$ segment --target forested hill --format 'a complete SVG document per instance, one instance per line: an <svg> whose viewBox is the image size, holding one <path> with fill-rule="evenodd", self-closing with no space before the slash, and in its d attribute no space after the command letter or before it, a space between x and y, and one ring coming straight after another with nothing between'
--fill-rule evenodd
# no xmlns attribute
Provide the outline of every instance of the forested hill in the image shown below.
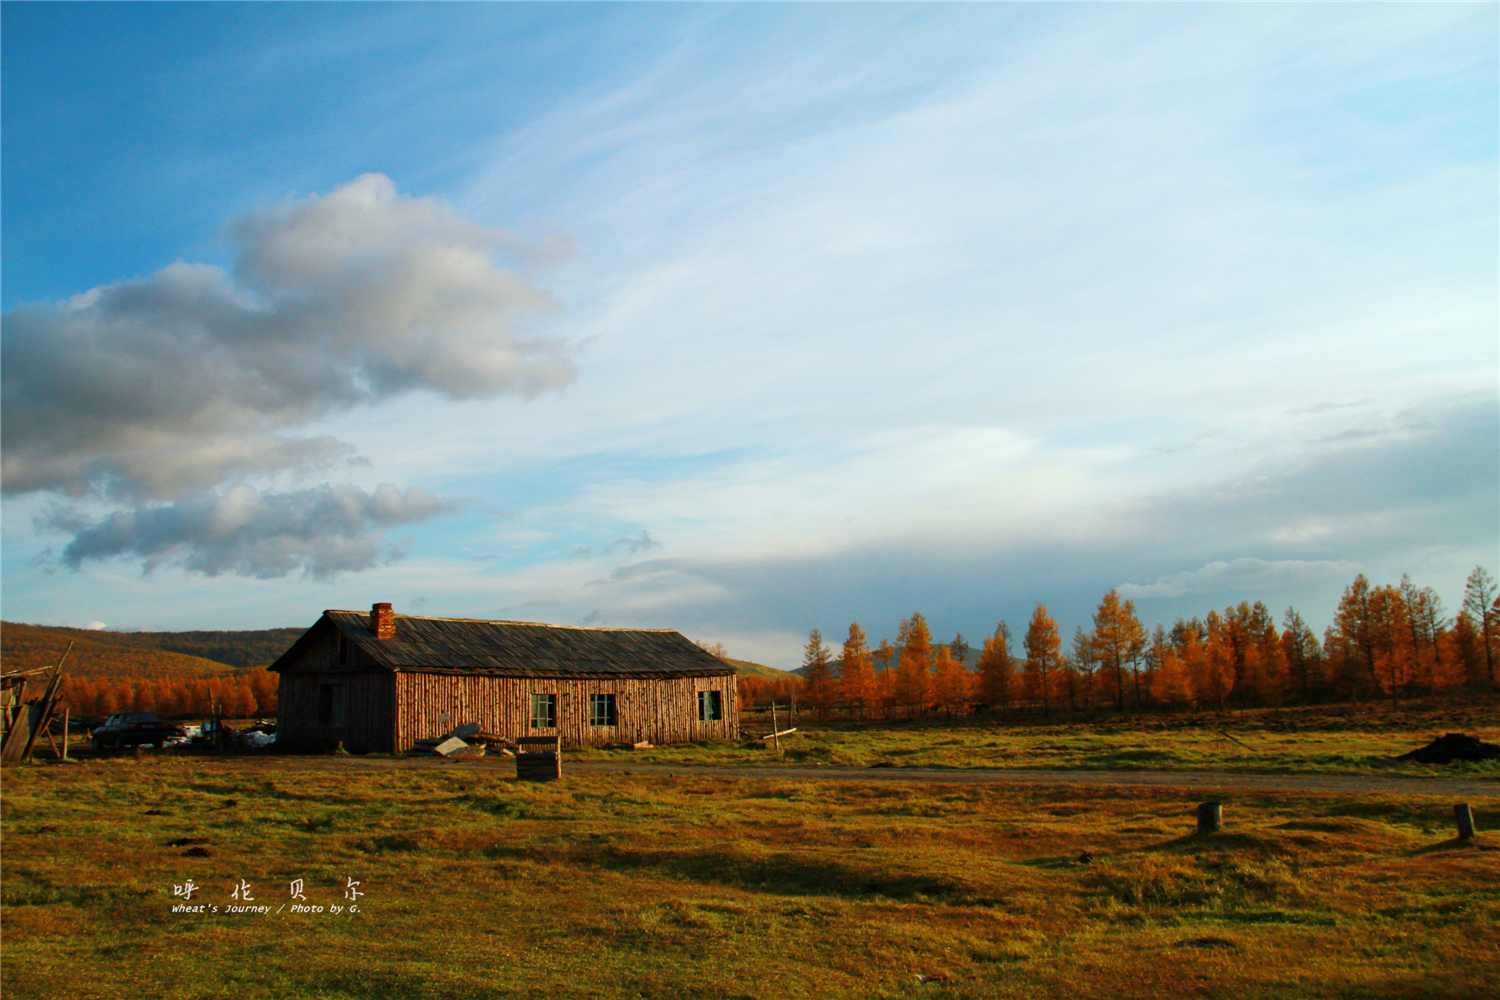
<svg viewBox="0 0 1500 1000"><path fill-rule="evenodd" d="M735 668L740 677L752 676L773 679L779 679L787 676L787 672L749 661L738 660L726 657L720 657L727 663Z"/></svg>
<svg viewBox="0 0 1500 1000"><path fill-rule="evenodd" d="M66 672L76 676L186 679L243 669L264 667L283 654L306 629L302 628L231 631L151 632L114 632L0 622L0 655L7 671L54 664L72 639L75 646L64 666Z"/></svg>

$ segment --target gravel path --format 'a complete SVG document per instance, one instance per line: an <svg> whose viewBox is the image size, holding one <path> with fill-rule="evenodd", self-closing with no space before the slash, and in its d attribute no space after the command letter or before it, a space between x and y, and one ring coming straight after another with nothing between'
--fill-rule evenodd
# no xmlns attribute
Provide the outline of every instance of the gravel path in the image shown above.
<svg viewBox="0 0 1500 1000"><path fill-rule="evenodd" d="M992 769L856 768L791 766L781 767L744 767L637 763L620 761L576 761L564 759L564 774L616 774L776 780L794 780L1059 785L1090 787L1141 786L1210 790L1318 792L1347 795L1380 794L1436 796L1456 801L1500 798L1500 782L1375 776L1171 771L1123 771ZM417 757L235 756L195 758L209 767L360 772L414 770L437 768L479 768L514 775L514 760L502 757L455 759Z"/></svg>
<svg viewBox="0 0 1500 1000"><path fill-rule="evenodd" d="M565 772L658 774L665 771L676 775L773 778L781 780L906 781L957 783L1105 786L1148 786L1212 790L1295 791L1347 794L1391 794L1435 796L1458 799L1500 798L1500 783L1459 780L1336 775L1160 771L1117 771L804 767L750 768L659 765L634 765L616 762L564 762Z"/></svg>

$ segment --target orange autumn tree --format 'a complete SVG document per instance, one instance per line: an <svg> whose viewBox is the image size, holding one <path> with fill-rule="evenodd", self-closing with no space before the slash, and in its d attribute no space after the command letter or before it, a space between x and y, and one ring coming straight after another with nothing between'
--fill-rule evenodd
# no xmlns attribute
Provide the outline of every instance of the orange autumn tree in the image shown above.
<svg viewBox="0 0 1500 1000"><path fill-rule="evenodd" d="M951 717L955 706L967 704L970 693L970 676L962 661L951 654L949 646L940 646L935 657L933 672L933 686L934 700L944 708L945 714Z"/></svg>
<svg viewBox="0 0 1500 1000"><path fill-rule="evenodd" d="M897 670L892 666L892 662L897 656L897 649L888 639L884 638L872 655L877 663L875 700L884 718L889 718L897 703L896 684Z"/></svg>
<svg viewBox="0 0 1500 1000"><path fill-rule="evenodd" d="M1026 655L1023 665L1023 677L1027 696L1031 699L1042 701L1044 715L1050 715L1050 705L1055 691L1061 664L1061 641L1055 620L1048 615L1045 605L1038 604L1031 619L1024 642Z"/></svg>
<svg viewBox="0 0 1500 1000"><path fill-rule="evenodd" d="M1205 622L1205 638L1198 673L1192 676L1193 688L1200 701L1211 699L1217 702L1219 710L1223 711L1232 686L1234 675L1234 663L1232 647L1226 636L1227 630L1223 619L1215 612L1209 612Z"/></svg>
<svg viewBox="0 0 1500 1000"><path fill-rule="evenodd" d="M1075 674L1075 684L1077 697L1084 702L1085 707L1091 710L1098 686L1097 670L1099 663L1090 635L1079 626L1075 628L1069 660Z"/></svg>
<svg viewBox="0 0 1500 1000"><path fill-rule="evenodd" d="M1467 616L1479 640L1480 654L1484 664L1484 683L1492 689L1495 685L1496 660L1500 657L1500 588L1482 566L1476 566L1466 582L1462 603L1463 614Z"/></svg>
<svg viewBox="0 0 1500 1000"><path fill-rule="evenodd" d="M993 635L984 641L978 665L978 701L993 708L1006 708L1014 697L1015 663L1009 647L1010 631L1005 622L1001 621L997 626Z"/></svg>
<svg viewBox="0 0 1500 1000"><path fill-rule="evenodd" d="M835 703L838 692L830 662L830 650L823 641L820 630L815 628L810 631L804 654L802 673L805 686L803 698L814 710L820 719L825 719Z"/></svg>
<svg viewBox="0 0 1500 1000"><path fill-rule="evenodd" d="M1159 630L1153 642L1151 656L1156 665L1151 677L1150 692L1155 702L1170 709L1190 707L1193 701L1193 693L1190 672L1185 658ZM1196 644L1196 634L1192 636Z"/></svg>
<svg viewBox="0 0 1500 1000"><path fill-rule="evenodd" d="M857 708L861 716L865 716L867 709L876 701L876 679L866 635L857 622L850 625L848 636L843 645L839 679L845 703L852 708Z"/></svg>
<svg viewBox="0 0 1500 1000"><path fill-rule="evenodd" d="M1299 701L1306 704L1311 692L1321 690L1325 681L1322 666L1322 652L1318 639L1299 613L1289 606L1284 615L1281 642L1284 659L1287 665L1287 693L1295 690Z"/></svg>
<svg viewBox="0 0 1500 1000"><path fill-rule="evenodd" d="M1135 700L1138 708L1141 704L1141 691L1138 665L1146 644L1145 629L1135 614L1133 603L1128 600L1121 603L1117 590L1112 589L1102 600L1093 618L1094 629L1088 643L1089 650L1105 675L1106 683L1112 682L1117 698L1117 708L1123 712L1125 705L1125 673L1127 665L1133 667Z"/></svg>
<svg viewBox="0 0 1500 1000"><path fill-rule="evenodd" d="M923 615L915 611L910 618L902 621L899 630L899 659L895 681L895 696L898 703L907 709L908 717L925 710L930 696L930 674L932 659L930 630Z"/></svg>

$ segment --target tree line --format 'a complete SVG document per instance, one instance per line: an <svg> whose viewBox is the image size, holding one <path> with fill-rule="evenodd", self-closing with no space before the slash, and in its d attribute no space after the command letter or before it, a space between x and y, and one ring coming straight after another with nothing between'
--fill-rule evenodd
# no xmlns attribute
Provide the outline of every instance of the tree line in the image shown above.
<svg viewBox="0 0 1500 1000"><path fill-rule="evenodd" d="M795 699L823 716L840 709L859 717L910 717L1031 706L1044 714L1100 708L1184 710L1388 698L1397 706L1401 699L1460 691L1494 691L1496 658L1500 656L1500 600L1494 579L1480 566L1468 577L1460 610L1449 618L1437 593L1404 577L1398 585L1373 586L1361 573L1346 589L1321 641L1294 608L1287 608L1279 625L1262 602L1247 602L1147 631L1130 602L1111 589L1100 602L1087 631L1080 625L1066 645L1045 605L1037 604L1017 649L1010 627L1003 620L983 643L974 670L968 667L973 651L961 634L947 644L934 642L924 615L917 613L899 623L897 642L883 640L873 651L860 624L852 623L838 658L815 628L808 637L801 674L782 679L740 678L742 708Z"/></svg>
<svg viewBox="0 0 1500 1000"><path fill-rule="evenodd" d="M123 711L150 711L162 717L208 717L216 713L225 718L241 719L275 714L279 676L261 668L217 677L192 679L98 678L66 675L59 685L59 697L75 718L105 717Z"/></svg>

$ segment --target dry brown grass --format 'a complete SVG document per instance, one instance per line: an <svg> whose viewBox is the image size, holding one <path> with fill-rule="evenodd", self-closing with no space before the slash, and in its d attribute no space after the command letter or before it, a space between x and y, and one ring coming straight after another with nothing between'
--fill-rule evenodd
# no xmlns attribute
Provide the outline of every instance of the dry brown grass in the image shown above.
<svg viewBox="0 0 1500 1000"><path fill-rule="evenodd" d="M4 781L5 995L19 997L557 997L561 998L1096 997L1491 997L1500 981L1500 854L1450 840L1451 802L1424 798L1235 793L1226 799L1226 832L1206 838L1191 835L1194 793L1175 790L831 783L598 775L523 786L487 768L365 773L258 772L236 762L132 760L8 769ZM281 904L291 878L304 878L314 902L332 903L351 875L367 893L356 916L172 914L171 886L191 876L222 907L236 879L250 879L259 898ZM206 837L210 857L190 858L168 841ZM1208 949L1180 944L1203 937L1228 942ZM1475 802L1483 824L1496 805Z"/></svg>

